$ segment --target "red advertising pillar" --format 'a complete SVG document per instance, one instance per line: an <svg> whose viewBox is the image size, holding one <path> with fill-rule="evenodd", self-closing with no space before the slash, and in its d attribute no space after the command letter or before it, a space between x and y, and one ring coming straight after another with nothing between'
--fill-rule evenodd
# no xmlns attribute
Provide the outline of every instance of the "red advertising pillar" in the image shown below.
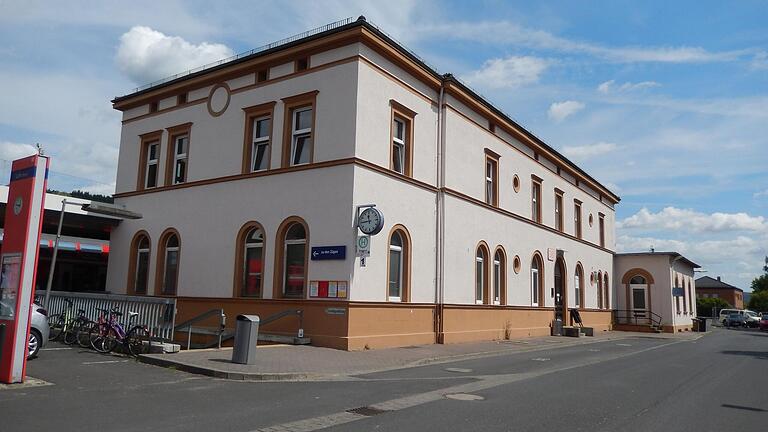
<svg viewBox="0 0 768 432"><path fill-rule="evenodd" d="M34 293L39 246L43 217L45 194L49 161L47 157L36 155L13 161L5 218L3 243L0 255L0 383L18 383L24 380L28 348L28 341L30 329L31 305L34 299Z"/></svg>

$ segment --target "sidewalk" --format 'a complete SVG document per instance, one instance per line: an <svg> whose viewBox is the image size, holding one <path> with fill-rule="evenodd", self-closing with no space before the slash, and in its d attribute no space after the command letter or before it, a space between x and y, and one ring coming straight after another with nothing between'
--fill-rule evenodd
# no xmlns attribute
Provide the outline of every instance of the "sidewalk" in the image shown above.
<svg viewBox="0 0 768 432"><path fill-rule="evenodd" d="M250 365L231 363L232 349L192 350L169 354L149 354L140 356L140 362L214 377L235 380L278 381L341 380L353 375L467 359L588 344L605 341L629 339L638 337L683 340L697 339L707 333L689 333L667 334L623 332L602 332L593 337L570 338L566 337L545 337L497 341L488 341L446 345L436 344L366 351L355 351L351 352L311 346L266 345L258 347L256 364Z"/></svg>

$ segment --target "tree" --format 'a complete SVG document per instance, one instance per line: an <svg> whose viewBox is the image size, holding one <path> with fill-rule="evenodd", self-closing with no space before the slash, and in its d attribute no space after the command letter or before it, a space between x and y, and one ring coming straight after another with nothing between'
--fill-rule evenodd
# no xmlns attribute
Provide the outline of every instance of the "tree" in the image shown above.
<svg viewBox="0 0 768 432"><path fill-rule="evenodd" d="M751 284L751 288L753 293L765 292L768 291L768 255L765 258L765 264L763 268L764 274L754 279Z"/></svg>
<svg viewBox="0 0 768 432"><path fill-rule="evenodd" d="M707 317L714 316L714 312L715 313L724 308L729 308L732 306L721 298L716 298L709 297L705 298L697 298L697 312L698 316Z"/></svg>
<svg viewBox="0 0 768 432"><path fill-rule="evenodd" d="M751 296L748 304L748 308L755 311L764 312L768 312L768 290L764 290L759 292L754 292Z"/></svg>

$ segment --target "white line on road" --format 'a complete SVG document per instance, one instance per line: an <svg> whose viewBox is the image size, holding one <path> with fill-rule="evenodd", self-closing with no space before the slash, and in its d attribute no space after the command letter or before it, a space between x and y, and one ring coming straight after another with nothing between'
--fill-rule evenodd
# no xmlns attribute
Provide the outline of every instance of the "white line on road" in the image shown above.
<svg viewBox="0 0 768 432"><path fill-rule="evenodd" d="M120 363L128 362L130 360L110 360L106 361L100 361L88 362L84 362L81 364L86 365L101 364Z"/></svg>
<svg viewBox="0 0 768 432"><path fill-rule="evenodd" d="M66 350L70 350L73 348L69 347L56 347L54 348L42 348L39 350L44 351L51 351Z"/></svg>

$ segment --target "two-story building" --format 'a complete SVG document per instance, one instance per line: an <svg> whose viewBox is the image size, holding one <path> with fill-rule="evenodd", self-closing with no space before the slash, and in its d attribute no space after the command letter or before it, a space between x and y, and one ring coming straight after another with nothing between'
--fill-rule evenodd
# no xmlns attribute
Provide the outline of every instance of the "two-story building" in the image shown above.
<svg viewBox="0 0 768 432"><path fill-rule="evenodd" d="M180 321L221 306L230 317L243 312L267 315L287 309L304 309L304 328L315 344L346 349L357 349L504 338L549 334L554 319L569 321L567 309L578 308L586 326L607 330L611 324L615 205L619 197L451 75L442 75L363 18L330 25L198 71L142 88L112 101L123 116L115 202L145 216L140 220L126 220L112 231L107 290L137 295L176 296ZM370 257L356 258L358 208L373 203L384 217L382 230L370 238ZM323 250L334 250L333 259L321 259Z"/></svg>

